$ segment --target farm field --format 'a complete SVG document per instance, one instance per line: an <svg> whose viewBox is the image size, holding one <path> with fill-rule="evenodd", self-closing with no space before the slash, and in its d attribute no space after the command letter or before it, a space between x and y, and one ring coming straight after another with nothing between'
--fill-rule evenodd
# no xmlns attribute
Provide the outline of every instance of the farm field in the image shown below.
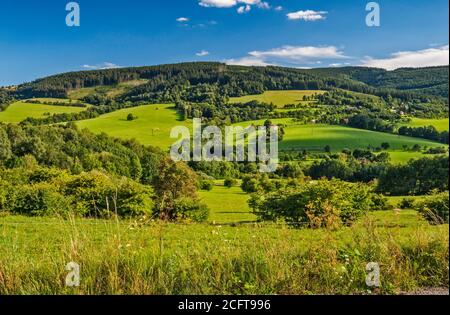
<svg viewBox="0 0 450 315"><path fill-rule="evenodd" d="M86 110L86 108L69 106L56 106L40 104L32 104L20 102L15 102L8 107L6 111L0 112L0 122L9 123L18 123L24 120L29 117L34 118L42 118L49 114L74 113L80 112Z"/></svg>
<svg viewBox="0 0 450 315"><path fill-rule="evenodd" d="M370 145L375 148L380 146L384 142L388 142L391 147L389 151L391 158L394 163L406 162L411 159L425 156L419 152L403 151L403 145L411 147L417 144L423 147L441 147L445 145L438 143L422 139L401 136L341 126L321 125L305 125L293 123L292 119L288 118L281 119L273 119L272 122L278 124L282 124L286 125L284 138L279 145L281 151L300 151L304 149L311 151L322 151L328 144L331 148L332 152L340 152L344 149L366 148ZM244 122L235 125L247 127L253 124L257 126L264 124L264 119L258 121Z"/></svg>
<svg viewBox="0 0 450 315"><path fill-rule="evenodd" d="M383 279L378 293L389 294L411 291L421 287L440 287L448 285L448 226L431 226L420 219L416 212L407 210L399 213L384 211L370 213L353 226L335 231L323 230L296 230L274 225L258 225L220 226L204 224L178 224L157 222L144 224L133 220L112 221L83 219L62 220L57 218L33 218L17 216L0 217L0 294L228 294L370 294L365 283L365 265L371 261L378 261L382 267ZM73 261L80 265L81 284L77 289L64 286L64 280L67 274L64 266Z"/></svg>
<svg viewBox="0 0 450 315"><path fill-rule="evenodd" d="M253 101L255 100L260 102L271 103L279 107L281 107L287 104L291 104L306 103L303 100L303 96L311 96L315 94L319 94L324 93L324 91L314 90L289 90L287 91L267 91L262 94L258 95L251 95L240 97L236 97L230 98L230 103L243 103Z"/></svg>
<svg viewBox="0 0 450 315"><path fill-rule="evenodd" d="M403 151L403 145L410 147L416 144L429 147L438 147L444 145L422 139L399 136L390 134L357 129L340 126L318 125L291 125L285 129L286 133L284 139L280 144L280 150L300 150L304 149L315 150L322 150L326 145L330 145L332 152L338 152L346 148L350 149L365 148L369 146L378 147L384 142L388 142L391 146L390 153L393 153L393 160L402 161L415 157L424 156L420 153Z"/></svg>
<svg viewBox="0 0 450 315"><path fill-rule="evenodd" d="M439 131L448 131L449 129L449 119L428 119L412 118L411 122L407 123L408 124L403 124L404 126L415 127L420 127L433 126Z"/></svg>
<svg viewBox="0 0 450 315"><path fill-rule="evenodd" d="M169 148L177 139L170 139L170 132L173 127L178 126L185 126L192 129L192 124L188 121L181 121L177 112L173 109L173 105L167 104L156 104L154 105L148 105L121 110L106 114L94 119L82 121L75 123L81 128L86 128L95 133L100 133L104 132L109 135L117 138L126 139L135 139L145 145L150 145L160 147L164 149ZM138 118L132 121L127 121L127 115L131 113Z"/></svg>
<svg viewBox="0 0 450 315"><path fill-rule="evenodd" d="M132 88L138 86L147 82L147 80L134 80L130 81L124 82L113 86L100 86L84 88L73 90L68 93L69 99L77 100L85 97L92 94L96 93L105 95L109 97L115 97L120 95L126 92Z"/></svg>

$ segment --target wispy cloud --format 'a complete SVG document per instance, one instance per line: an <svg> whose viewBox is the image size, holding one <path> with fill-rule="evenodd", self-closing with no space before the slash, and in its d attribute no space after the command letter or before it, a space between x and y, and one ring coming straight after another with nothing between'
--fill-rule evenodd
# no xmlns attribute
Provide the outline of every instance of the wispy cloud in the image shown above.
<svg viewBox="0 0 450 315"><path fill-rule="evenodd" d="M365 57L362 61L361 66L383 68L389 70L393 70L405 67L412 67L412 68L433 66L448 65L449 63L449 45L445 45L437 48L431 48L415 51L403 51L394 53L388 58L377 59L370 57Z"/></svg>
<svg viewBox="0 0 450 315"><path fill-rule="evenodd" d="M208 51L202 50L201 51L196 53L196 56L201 57L208 56L210 53Z"/></svg>
<svg viewBox="0 0 450 315"><path fill-rule="evenodd" d="M317 47L313 46L284 46L264 51L252 51L248 53L248 55L241 58L225 60L227 63L241 65L254 65L261 66L290 64L299 67L307 67L321 64L323 60L339 60L349 58L335 46L321 46Z"/></svg>
<svg viewBox="0 0 450 315"><path fill-rule="evenodd" d="M88 70L92 70L109 69L119 68L122 67L118 65L110 62L105 62L98 64L94 65L90 65L86 64L81 67Z"/></svg>
<svg viewBox="0 0 450 315"><path fill-rule="evenodd" d="M182 23L189 22L189 18L184 17L180 17L176 19L176 21Z"/></svg>
<svg viewBox="0 0 450 315"><path fill-rule="evenodd" d="M288 13L287 16L289 20L296 20L311 21L315 21L322 20L326 18L327 11L322 11L307 10L303 11L300 11Z"/></svg>
<svg viewBox="0 0 450 315"><path fill-rule="evenodd" d="M261 0L199 0L199 5L203 7L214 8L230 8L238 6L237 11L240 14L246 13L251 11L253 6L262 9L270 9L271 7L269 3L265 1Z"/></svg>

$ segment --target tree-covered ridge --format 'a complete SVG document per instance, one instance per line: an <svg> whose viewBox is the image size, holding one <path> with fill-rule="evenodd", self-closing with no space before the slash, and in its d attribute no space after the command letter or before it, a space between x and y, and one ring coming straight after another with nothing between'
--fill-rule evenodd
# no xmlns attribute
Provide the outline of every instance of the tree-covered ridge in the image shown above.
<svg viewBox="0 0 450 315"><path fill-rule="evenodd" d="M200 62L130 68L122 68L90 71L72 72L52 76L19 86L16 93L18 98L44 97L67 97L67 92L75 89L105 85L113 85L132 80L145 79L149 82L135 87L123 95L118 96L119 101L176 101L180 99L188 101L208 101L215 98L259 94L267 90L327 90L333 88L338 88L386 97L388 95L406 100L418 98L423 99L437 97L441 99L448 94L448 67L441 67L417 69L401 69L389 72L381 69L354 67L343 68L311 69L300 69L277 67L255 67L233 66L220 63L208 62Z"/></svg>
<svg viewBox="0 0 450 315"><path fill-rule="evenodd" d="M449 71L449 66L441 66L437 67L415 68L401 68L393 71L389 71L382 69L362 67L349 67L330 69L319 69L311 71L325 75L346 77L353 80L359 81L371 86L378 88L384 88L402 90L435 96L448 97L449 93L449 85L448 81Z"/></svg>

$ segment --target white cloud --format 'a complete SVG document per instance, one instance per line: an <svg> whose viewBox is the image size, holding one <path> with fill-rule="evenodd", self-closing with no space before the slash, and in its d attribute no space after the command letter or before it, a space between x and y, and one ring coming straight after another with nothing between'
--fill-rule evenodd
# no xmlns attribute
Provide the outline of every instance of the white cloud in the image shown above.
<svg viewBox="0 0 450 315"><path fill-rule="evenodd" d="M176 21L181 23L186 22L190 21L189 20L189 18L184 17L180 17L176 19Z"/></svg>
<svg viewBox="0 0 450 315"><path fill-rule="evenodd" d="M109 69L120 68L121 66L115 64L110 62L105 62L98 64L94 65L90 65L86 64L82 66L82 68L90 70L96 70Z"/></svg>
<svg viewBox="0 0 450 315"><path fill-rule="evenodd" d="M445 65L449 65L449 45L445 45L437 48L430 48L417 51L404 51L393 53L389 58L379 59L368 57L362 60L362 66L382 68L389 70L393 70L405 67L413 67L411 68L434 66Z"/></svg>
<svg viewBox="0 0 450 315"><path fill-rule="evenodd" d="M308 10L304 11L300 11L289 13L287 15L288 19L291 20L296 20L313 21L322 20L326 18L325 15L329 12L325 11L321 11Z"/></svg>
<svg viewBox="0 0 450 315"><path fill-rule="evenodd" d="M297 62L305 62L309 60L318 59L334 59L347 58L337 47L333 46L325 46L321 47L309 46L285 46L273 49L266 51L253 51L248 54L258 58L274 58L294 61Z"/></svg>
<svg viewBox="0 0 450 315"><path fill-rule="evenodd" d="M252 6L255 6L261 9L270 9L270 4L262 0L199 0L199 5L204 7L227 8L231 8L237 6L239 6L236 11L240 14L245 13L251 11Z"/></svg>
<svg viewBox="0 0 450 315"><path fill-rule="evenodd" d="M200 0L199 5L205 7L210 7L225 8L229 8L234 6L237 4L237 0Z"/></svg>
<svg viewBox="0 0 450 315"><path fill-rule="evenodd" d="M202 50L201 51L196 53L196 56L202 57L207 56L210 54L208 51Z"/></svg>
<svg viewBox="0 0 450 315"><path fill-rule="evenodd" d="M283 9L283 7L281 6L277 6L273 9L276 11L282 11Z"/></svg>
<svg viewBox="0 0 450 315"><path fill-rule="evenodd" d="M225 60L225 63L232 65L251 66L264 66L273 65L275 64L268 63L263 61L262 59L253 57L244 57L242 58Z"/></svg>
<svg viewBox="0 0 450 315"><path fill-rule="evenodd" d="M241 14L246 13L250 11L251 11L251 6L249 5L244 5L246 6L242 6L237 9L238 14Z"/></svg>
<svg viewBox="0 0 450 315"><path fill-rule="evenodd" d="M285 64L306 67L321 64L323 60L340 60L348 58L339 49L334 46L325 46L321 47L307 46L282 46L282 47L264 51L250 51L247 56L237 59L230 59L225 61L230 64L247 65L256 65L261 66Z"/></svg>

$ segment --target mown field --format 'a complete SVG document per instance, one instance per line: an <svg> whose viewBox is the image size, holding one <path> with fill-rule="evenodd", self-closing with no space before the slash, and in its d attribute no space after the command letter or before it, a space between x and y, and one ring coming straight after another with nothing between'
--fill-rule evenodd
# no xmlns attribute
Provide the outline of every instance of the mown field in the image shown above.
<svg viewBox="0 0 450 315"><path fill-rule="evenodd" d="M170 133L173 127L180 126L186 126L192 128L192 123L188 121L182 121L180 115L173 109L173 105L167 104L155 104L120 110L102 116L95 119L76 122L80 128L86 128L95 133L100 133L104 132L111 136L123 139L130 139L134 138L144 145L151 145L167 149L177 140L170 138ZM133 114L136 119L132 121L127 121L127 117L129 113Z"/></svg>
<svg viewBox="0 0 450 315"><path fill-rule="evenodd" d="M420 127L433 126L439 131L448 131L449 129L449 119L428 119L412 118L410 122L406 124L402 124L405 126L414 127Z"/></svg>
<svg viewBox="0 0 450 315"><path fill-rule="evenodd" d="M6 111L0 112L0 122L9 123L18 123L24 120L29 117L34 118L42 118L51 115L55 114L68 113L75 113L80 112L86 110L86 108L79 107L65 106L58 106L39 104L32 104L20 102L15 102L8 107ZM55 101L55 99L42 99L49 101Z"/></svg>
<svg viewBox="0 0 450 315"><path fill-rule="evenodd" d="M272 103L277 106L281 107L287 104L308 103L303 100L303 96L311 96L315 94L321 94L325 91L311 90L290 90L288 91L267 91L262 94L258 95L251 95L240 97L236 97L230 98L230 103L244 103L256 100L257 101L267 103Z"/></svg>
<svg viewBox="0 0 450 315"><path fill-rule="evenodd" d="M410 148L418 143L421 147L441 147L445 145L422 139L358 129L341 126L319 125L310 124L308 125L296 124L290 118L285 119L276 119L272 120L274 123L286 125L284 139L279 145L280 150L285 152L306 150L315 152L319 151L323 152L325 146L329 145L332 152L340 152L344 149L366 148L371 145L374 148L379 147L382 143L386 142L390 144L389 152L394 163L406 162L413 158L423 157L425 155L420 152L405 151L403 148L404 144ZM251 125L262 125L264 120L247 122L236 124L245 127Z"/></svg>
<svg viewBox="0 0 450 315"><path fill-rule="evenodd" d="M392 211L374 212L360 220L355 226L334 231L328 230L293 230L284 226L249 224L236 226L199 224L169 224L157 222L73 219L65 221L57 218L35 218L8 216L0 217L0 294L229 294L395 294L423 287L448 287L448 225L435 227L421 220L416 212L407 210L399 213ZM366 265L370 262L379 262L381 271L381 288L375 290L366 286ZM65 268L70 261L80 265L80 286L75 288L65 287L65 279L68 273Z"/></svg>

